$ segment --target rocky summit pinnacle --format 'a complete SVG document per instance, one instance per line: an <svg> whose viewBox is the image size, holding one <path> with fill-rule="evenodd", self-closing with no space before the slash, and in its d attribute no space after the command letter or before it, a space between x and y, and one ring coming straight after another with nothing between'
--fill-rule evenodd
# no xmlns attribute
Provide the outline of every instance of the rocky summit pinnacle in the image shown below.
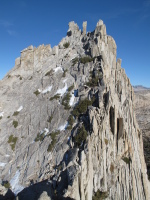
<svg viewBox="0 0 150 200"><path fill-rule="evenodd" d="M150 185L147 175L147 170L144 158L142 134L137 124L134 109L134 93L130 81L121 65L121 59L116 60L116 44L114 39L106 34L106 27L102 20L99 20L94 31L86 33L87 22L83 22L83 31L81 31L75 22L70 22L66 37L62 39L58 46L41 45L36 48L31 46L21 51L20 57L16 59L15 66L4 78L0 83L0 195L0 199L7 199L9 193L9 199L14 199L14 194L17 200L73 199L78 200L94 200L98 199L125 200L133 199L140 200L150 199Z"/></svg>

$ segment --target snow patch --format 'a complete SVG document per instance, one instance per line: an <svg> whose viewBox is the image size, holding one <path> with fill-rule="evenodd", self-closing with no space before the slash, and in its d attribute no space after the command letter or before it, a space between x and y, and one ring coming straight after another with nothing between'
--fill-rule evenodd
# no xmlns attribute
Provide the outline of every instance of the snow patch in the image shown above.
<svg viewBox="0 0 150 200"><path fill-rule="evenodd" d="M60 126L58 129L58 130L62 131L66 129L68 125L68 122L66 123L65 124Z"/></svg>
<svg viewBox="0 0 150 200"><path fill-rule="evenodd" d="M50 86L48 87L44 90L41 92L44 94L51 91L52 87L53 86Z"/></svg>
<svg viewBox="0 0 150 200"><path fill-rule="evenodd" d="M20 112L23 108L23 106L20 106L17 111L18 112Z"/></svg>
<svg viewBox="0 0 150 200"><path fill-rule="evenodd" d="M41 93L41 89L37 89L39 90L37 91Z"/></svg>
<svg viewBox="0 0 150 200"><path fill-rule="evenodd" d="M44 134L47 135L48 132L49 134L49 131L46 127L44 130Z"/></svg>
<svg viewBox="0 0 150 200"><path fill-rule="evenodd" d="M56 94L60 94L60 96L64 96L62 95L67 91L68 87L67 89L67 84L65 82L65 87L61 89L58 89L56 93Z"/></svg>
<svg viewBox="0 0 150 200"><path fill-rule="evenodd" d="M0 117L3 117L4 113L5 112L0 112Z"/></svg>
<svg viewBox="0 0 150 200"><path fill-rule="evenodd" d="M70 142L71 138L72 137L68 137L68 142Z"/></svg>
<svg viewBox="0 0 150 200"><path fill-rule="evenodd" d="M44 130L40 131L40 134L43 134L44 132L44 135L48 135L46 134L50 132L49 131L47 128L44 128Z"/></svg>
<svg viewBox="0 0 150 200"><path fill-rule="evenodd" d="M0 167L5 167L6 163L4 163L0 162Z"/></svg>
<svg viewBox="0 0 150 200"><path fill-rule="evenodd" d="M58 67L54 68L56 69L52 69L56 72L55 73L60 70L63 72L63 70L61 66Z"/></svg>
<svg viewBox="0 0 150 200"><path fill-rule="evenodd" d="M72 106L74 105L74 101L75 97L74 94L71 94L71 96L70 100L69 105Z"/></svg>
<svg viewBox="0 0 150 200"><path fill-rule="evenodd" d="M21 191L25 188L24 187L20 185L19 184L19 178L20 174L19 170L17 170L14 176L10 181L10 183L12 190L15 194L16 195Z"/></svg>

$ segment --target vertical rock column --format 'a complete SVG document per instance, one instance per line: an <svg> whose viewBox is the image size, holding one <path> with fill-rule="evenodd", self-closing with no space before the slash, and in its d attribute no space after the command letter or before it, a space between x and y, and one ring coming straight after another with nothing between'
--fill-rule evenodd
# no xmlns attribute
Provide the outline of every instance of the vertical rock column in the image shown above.
<svg viewBox="0 0 150 200"><path fill-rule="evenodd" d="M34 66L33 68L34 64L34 51L33 46L29 46L29 47L21 51L21 59L20 57L21 63L21 67L24 71L24 73L30 75L32 70L33 73Z"/></svg>
<svg viewBox="0 0 150 200"><path fill-rule="evenodd" d="M86 21L84 22L83 23L83 35L86 35L87 21Z"/></svg>

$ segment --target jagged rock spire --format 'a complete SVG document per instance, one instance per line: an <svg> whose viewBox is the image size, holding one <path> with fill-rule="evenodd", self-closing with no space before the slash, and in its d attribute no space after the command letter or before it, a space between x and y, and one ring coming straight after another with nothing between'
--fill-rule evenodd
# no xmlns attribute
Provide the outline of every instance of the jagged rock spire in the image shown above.
<svg viewBox="0 0 150 200"><path fill-rule="evenodd" d="M73 21L69 22L69 28L67 34L68 36L72 36L70 35L74 34L79 31L79 28L77 24Z"/></svg>
<svg viewBox="0 0 150 200"><path fill-rule="evenodd" d="M83 23L83 35L86 35L87 21L86 21L84 22Z"/></svg>

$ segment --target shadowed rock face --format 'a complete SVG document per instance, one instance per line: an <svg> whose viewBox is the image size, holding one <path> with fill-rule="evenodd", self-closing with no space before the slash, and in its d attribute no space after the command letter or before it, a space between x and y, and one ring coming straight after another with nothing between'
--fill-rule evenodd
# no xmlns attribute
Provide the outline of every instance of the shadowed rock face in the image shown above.
<svg viewBox="0 0 150 200"><path fill-rule="evenodd" d="M147 167L148 177L150 181L150 90L149 88L139 87L141 88L137 87L135 89L134 87L135 93L135 108L136 116L139 126L142 131L143 136L144 152L145 159Z"/></svg>
<svg viewBox="0 0 150 200"><path fill-rule="evenodd" d="M106 33L106 27L101 19L97 24L95 30L86 34L86 23L84 23L84 31L81 31L76 23L70 21L67 36L56 46L52 48L48 45L46 46L42 45L37 48L29 47L21 51L21 57L16 59L15 66L4 78L0 83L0 180L9 182L12 190L17 196L18 200L31 199L63 199L90 200L95 196L99 195L109 199L136 199L141 200L150 199L149 193L150 189L144 157L142 135L136 121L133 104L134 98L134 92L129 80L125 74L125 70L121 68L121 59L116 60L116 44L113 38Z"/></svg>

